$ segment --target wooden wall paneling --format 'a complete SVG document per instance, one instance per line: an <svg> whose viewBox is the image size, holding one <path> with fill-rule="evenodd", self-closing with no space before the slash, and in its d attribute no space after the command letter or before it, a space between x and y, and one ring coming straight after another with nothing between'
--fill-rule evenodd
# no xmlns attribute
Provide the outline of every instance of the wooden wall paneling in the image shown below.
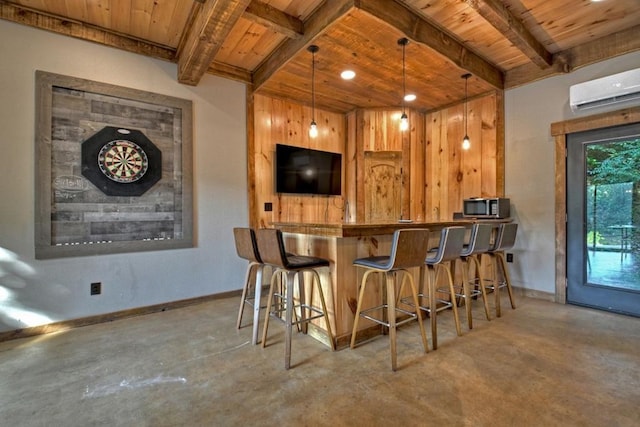
<svg viewBox="0 0 640 427"><path fill-rule="evenodd" d="M480 132L481 138L481 153L479 166L480 181L478 187L478 192L469 196L490 197L502 195L503 192L497 188L497 165L496 161L497 157L497 121L496 96L488 96L475 101L480 104L480 116L478 121L481 126Z"/></svg>
<svg viewBox="0 0 640 427"><path fill-rule="evenodd" d="M346 115L346 132L347 136L345 144L345 155L343 158L343 175L345 179L343 186L345 203L344 222L356 222L357 204L356 196L357 192L356 188L357 170L357 146L356 142L357 126L357 114L354 110Z"/></svg>
<svg viewBox="0 0 640 427"><path fill-rule="evenodd" d="M356 160L355 165L357 169L356 172L356 222L364 222L365 214L364 178L364 155L365 147L364 132L367 127L367 121L368 115L365 115L365 111L360 109L356 111L356 129L355 142Z"/></svg>
<svg viewBox="0 0 640 427"><path fill-rule="evenodd" d="M255 210L251 216L255 219L251 226L257 228L261 228L265 227L274 219L273 215L278 207L275 200L272 176L273 166L271 163L270 144L272 128L271 123L272 117L271 112L272 108L270 99L256 94L254 94L253 99L254 122L253 137L253 150L250 150L249 156L249 161L254 164L253 176L250 176L249 188L255 192L255 203L253 207ZM273 207L273 212L264 212L264 202L271 202Z"/></svg>
<svg viewBox="0 0 640 427"><path fill-rule="evenodd" d="M258 200L259 195L256 190L256 171L255 152L256 148L255 133L255 117L256 117L254 101L254 96L251 87L247 87L246 96L246 116L247 138L247 178L248 216L249 227L254 228L258 228L260 221L259 215Z"/></svg>
<svg viewBox="0 0 640 427"><path fill-rule="evenodd" d="M425 123L424 114L413 111L411 113L411 136L409 152L406 158L410 160L410 170L404 174L410 178L407 184L410 204L408 214L408 219L421 220L425 219Z"/></svg>
<svg viewBox="0 0 640 427"><path fill-rule="evenodd" d="M495 180L496 195L501 197L505 195L505 124L504 91L496 91L494 95L495 99L495 104L494 108L496 113L495 121L496 125L495 132L495 151L496 155L495 160L495 167L496 175Z"/></svg>
<svg viewBox="0 0 640 427"><path fill-rule="evenodd" d="M445 190L441 179L442 165L440 160L442 152L441 146L444 139L443 132L443 118L445 112L439 111L433 113L427 114L425 118L427 139L425 153L425 165L426 171L425 175L426 199L426 219L430 221L436 221L440 220L440 205L441 195Z"/></svg>
<svg viewBox="0 0 640 427"><path fill-rule="evenodd" d="M464 106L461 112L460 120L455 120L459 123L456 126L460 131L461 136L457 137L451 142L458 148L461 159L461 175L459 199L451 206L452 212L461 211L462 207L461 200L470 197L479 196L482 183L482 176L481 167L483 154L487 148L485 144L482 120L483 111L482 108L482 103L477 100L473 100L468 102L468 131L471 142L471 147L467 150L462 149L462 140L464 136Z"/></svg>
<svg viewBox="0 0 640 427"><path fill-rule="evenodd" d="M447 191L443 195L445 198L441 207L440 216L441 220L448 220L452 218L453 212L459 210L460 201L463 195L464 175L462 162L463 158L463 150L461 146L462 140L464 136L464 131L462 119L462 106L456 106L448 109L448 115L446 123L446 138L443 145L447 147L447 156L442 160L448 163L449 170L447 174L443 176L448 180L447 185ZM472 123L473 117L469 115L468 125L470 130L474 127Z"/></svg>
<svg viewBox="0 0 640 427"><path fill-rule="evenodd" d="M311 120L311 107L285 100L273 98L262 95L254 95L254 129L255 152L253 158L255 165L255 179L256 205L259 227L269 227L272 222L341 222L344 211L343 196L331 196L284 194L276 194L274 186L275 146L278 143L339 153L344 155L346 133L345 117L338 113L316 110L316 119L320 133L317 138L312 140L308 135L308 126ZM264 212L264 202L272 202L273 212Z"/></svg>
<svg viewBox="0 0 640 427"><path fill-rule="evenodd" d="M461 143L464 133L464 104L429 113L425 117L426 134L425 183L426 191L425 200L426 206L425 210L426 218L430 220L447 220L452 218L453 213L461 210L461 200L467 197L503 195L504 171L503 136L499 133L504 131L501 107L503 103L498 104L499 97L495 94L470 100L468 106L468 132L471 139L471 147L469 151L462 150Z"/></svg>

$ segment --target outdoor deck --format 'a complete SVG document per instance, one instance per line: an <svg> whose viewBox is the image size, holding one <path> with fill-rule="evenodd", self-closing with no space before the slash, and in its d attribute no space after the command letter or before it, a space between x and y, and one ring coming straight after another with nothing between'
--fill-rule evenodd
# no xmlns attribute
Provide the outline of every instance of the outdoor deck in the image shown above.
<svg viewBox="0 0 640 427"><path fill-rule="evenodd" d="M605 251L601 250L588 250L589 262L587 270L588 274L588 281L591 283L636 291L640 291L640 255L629 251L621 252L620 250L614 251L609 250Z"/></svg>

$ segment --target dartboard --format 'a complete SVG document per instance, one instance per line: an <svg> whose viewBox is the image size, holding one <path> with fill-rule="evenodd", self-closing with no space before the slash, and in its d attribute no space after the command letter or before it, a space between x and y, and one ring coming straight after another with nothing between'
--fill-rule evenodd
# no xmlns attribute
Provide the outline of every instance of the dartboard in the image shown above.
<svg viewBox="0 0 640 427"><path fill-rule="evenodd" d="M131 141L123 140L114 140L105 144L100 150L98 156L98 165L102 173L111 180L120 183L131 183L137 181L144 176L147 171L148 165L148 159L144 150L139 146Z"/></svg>

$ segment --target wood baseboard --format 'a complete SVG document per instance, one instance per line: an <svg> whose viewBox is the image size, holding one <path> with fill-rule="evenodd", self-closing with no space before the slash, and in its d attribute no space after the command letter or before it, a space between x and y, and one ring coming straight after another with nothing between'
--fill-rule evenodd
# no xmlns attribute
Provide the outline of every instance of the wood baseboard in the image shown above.
<svg viewBox="0 0 640 427"><path fill-rule="evenodd" d="M227 298L241 295L241 290L236 290L222 293L181 300L109 313L64 321L56 322L44 325L13 330L12 331L0 332L0 342L51 333L63 331L79 327L117 320L175 309L203 303L214 300Z"/></svg>

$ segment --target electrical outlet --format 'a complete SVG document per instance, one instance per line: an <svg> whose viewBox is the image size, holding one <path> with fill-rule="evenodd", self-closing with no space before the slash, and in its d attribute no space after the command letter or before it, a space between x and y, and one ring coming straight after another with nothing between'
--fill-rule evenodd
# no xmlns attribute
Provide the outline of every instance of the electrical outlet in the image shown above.
<svg viewBox="0 0 640 427"><path fill-rule="evenodd" d="M265 212L269 212L273 210L273 207L271 202L265 202L264 204L264 208Z"/></svg>
<svg viewBox="0 0 640 427"><path fill-rule="evenodd" d="M97 295L101 294L101 282L92 282L90 285L90 295Z"/></svg>
<svg viewBox="0 0 640 427"><path fill-rule="evenodd" d="M507 253L506 256L506 262L511 263L513 262L513 253Z"/></svg>

